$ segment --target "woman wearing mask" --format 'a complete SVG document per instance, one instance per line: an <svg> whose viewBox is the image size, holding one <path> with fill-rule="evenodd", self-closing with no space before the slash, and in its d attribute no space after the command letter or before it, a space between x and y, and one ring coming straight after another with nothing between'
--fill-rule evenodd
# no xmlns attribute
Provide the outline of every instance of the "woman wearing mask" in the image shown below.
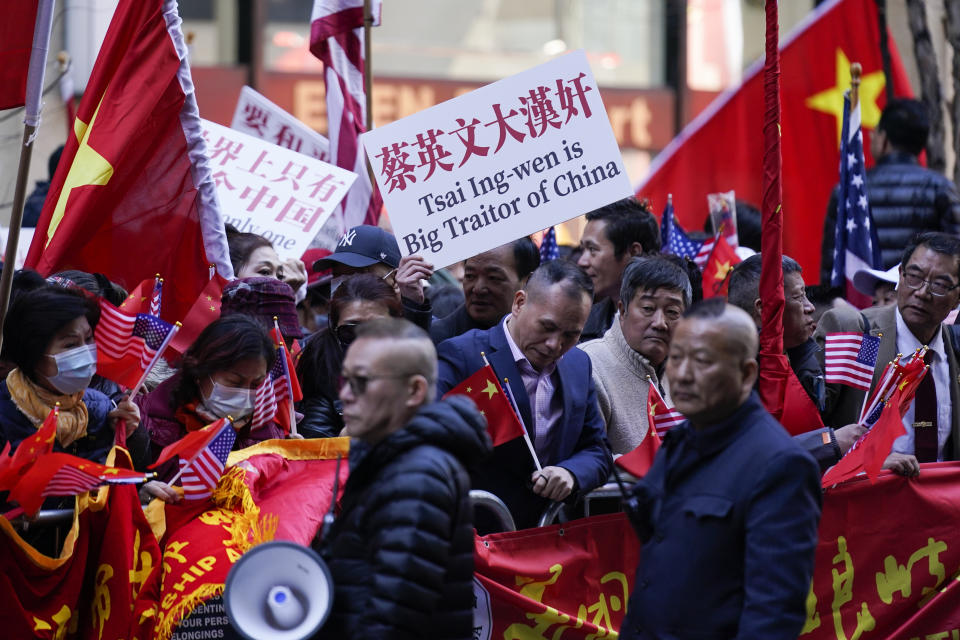
<svg viewBox="0 0 960 640"><path fill-rule="evenodd" d="M346 349L354 338L357 325L374 318L391 317L403 317L403 308L393 287L379 277L369 274L356 274L346 278L333 294L329 312L329 327L309 337L296 367L304 398L297 407L305 416L298 424L298 431L305 437L337 437L344 426L340 413L338 381Z"/></svg>
<svg viewBox="0 0 960 640"><path fill-rule="evenodd" d="M204 329L184 355L178 372L148 395L137 398L150 439L152 458L156 459L164 447L223 417L232 416L237 434L233 449L241 449L264 440L283 437L281 426L271 421L255 428L252 423L256 389L264 380L276 356L274 345L258 322L247 315L237 314L217 320ZM176 492L163 482L150 482L140 491L143 498L151 496L170 501L177 500ZM158 469L160 479L168 480L176 474L176 465L171 461Z"/></svg>
<svg viewBox="0 0 960 640"><path fill-rule="evenodd" d="M96 370L97 354L93 332L99 319L99 308L96 302L77 290L46 285L16 293L5 320L3 335L3 358L15 366L0 386L0 448L8 442L14 450L23 439L35 433L58 402L60 407L54 451L58 450L103 464L115 438L115 428L122 418L125 422L127 444L136 467L142 469L148 462L148 438L140 422L139 408L126 397L115 403L102 393L88 387Z"/></svg>

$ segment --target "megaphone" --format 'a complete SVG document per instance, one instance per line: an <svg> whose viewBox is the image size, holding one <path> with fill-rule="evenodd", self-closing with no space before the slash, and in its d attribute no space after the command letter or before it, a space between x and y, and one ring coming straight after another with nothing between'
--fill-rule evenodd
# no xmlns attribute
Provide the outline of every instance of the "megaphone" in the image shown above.
<svg viewBox="0 0 960 640"><path fill-rule="evenodd" d="M312 549L287 541L273 541L256 546L242 556L230 570L225 584L224 603L228 619L235 630L248 640L302 640L310 637L318 631L326 621L332 607L333 595L333 581L329 570L322 558Z"/></svg>

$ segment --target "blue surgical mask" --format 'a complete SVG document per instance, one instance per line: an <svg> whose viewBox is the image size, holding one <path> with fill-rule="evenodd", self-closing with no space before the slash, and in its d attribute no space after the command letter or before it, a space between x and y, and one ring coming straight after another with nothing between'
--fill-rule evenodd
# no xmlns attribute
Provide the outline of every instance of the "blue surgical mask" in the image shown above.
<svg viewBox="0 0 960 640"><path fill-rule="evenodd" d="M213 386L208 397L204 397L203 402L208 411L218 418L232 417L236 420L246 416L252 412L254 407L256 390L245 388L230 387L211 380Z"/></svg>
<svg viewBox="0 0 960 640"><path fill-rule="evenodd" d="M66 395L70 395L86 389L96 371L97 363L97 351L95 343L70 349L53 355L57 369L57 374L46 378L54 388Z"/></svg>

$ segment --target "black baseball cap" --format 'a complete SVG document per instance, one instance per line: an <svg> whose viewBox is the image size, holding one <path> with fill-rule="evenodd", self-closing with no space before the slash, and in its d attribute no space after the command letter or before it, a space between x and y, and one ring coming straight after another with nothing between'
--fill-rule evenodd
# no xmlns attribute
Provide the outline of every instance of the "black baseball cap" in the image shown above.
<svg viewBox="0 0 960 640"><path fill-rule="evenodd" d="M370 225L360 225L347 230L338 243L334 253L313 263L312 267L315 272L332 268L334 263L339 263L355 268L364 268L380 262L393 268L397 268L401 257L398 244L394 236L383 229Z"/></svg>

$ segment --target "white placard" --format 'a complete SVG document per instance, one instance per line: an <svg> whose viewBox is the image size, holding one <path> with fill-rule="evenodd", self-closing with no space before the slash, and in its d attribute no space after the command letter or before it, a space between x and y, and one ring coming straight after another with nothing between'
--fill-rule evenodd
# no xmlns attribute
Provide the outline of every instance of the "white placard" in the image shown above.
<svg viewBox="0 0 960 640"><path fill-rule="evenodd" d="M328 139L315 131L250 87L245 85L241 91L230 128L269 142L312 157L326 163L330 160Z"/></svg>
<svg viewBox="0 0 960 640"><path fill-rule="evenodd" d="M354 173L206 120L202 120L203 135L207 143L207 152L224 222L231 224L240 231L260 234L270 240L281 258L300 258L322 226L345 195L356 177Z"/></svg>
<svg viewBox="0 0 960 640"><path fill-rule="evenodd" d="M583 51L577 51L364 134L362 140L381 190L402 254L421 254L438 269L633 194L601 97Z"/></svg>
<svg viewBox="0 0 960 640"><path fill-rule="evenodd" d="M20 231L16 257L15 269L23 269L27 255L34 236L35 228L31 227L22 227ZM4 226L0 226L0 243L2 246L0 256L5 256L7 240L9 232L9 227Z"/></svg>

